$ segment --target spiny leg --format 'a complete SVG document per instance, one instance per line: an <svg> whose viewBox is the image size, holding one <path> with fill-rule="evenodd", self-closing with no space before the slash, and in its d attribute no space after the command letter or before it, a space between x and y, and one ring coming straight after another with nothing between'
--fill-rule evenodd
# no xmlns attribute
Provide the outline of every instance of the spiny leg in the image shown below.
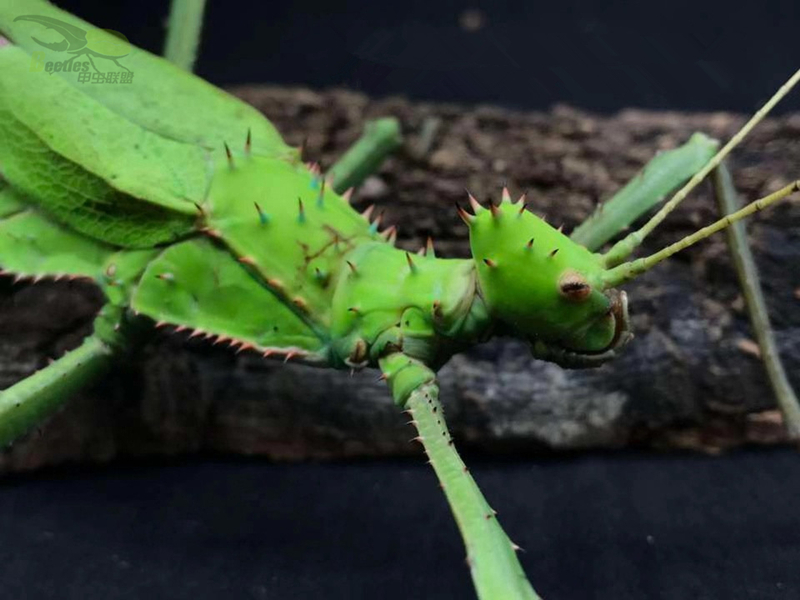
<svg viewBox="0 0 800 600"><path fill-rule="evenodd" d="M0 392L0 445L5 445L35 426L62 405L74 391L107 368L118 349L132 339L124 314L130 287L156 251L122 251L82 236L51 221L30 207L31 200L8 185L0 190L0 273L21 280L76 278L92 280L103 287L108 303L100 312L94 323L94 332L82 345L31 376Z"/></svg>
<svg viewBox="0 0 800 600"><path fill-rule="evenodd" d="M205 0L172 0L167 30L164 53L165 58L182 69L191 72L195 62L200 42L204 12Z"/></svg>
<svg viewBox="0 0 800 600"><path fill-rule="evenodd" d="M648 162L643 169L609 200L599 205L593 214L572 232L571 239L594 252L615 236L624 230L640 217L661 202L664 197L700 170L714 155L719 143L701 133L695 133L685 144L675 149L660 153Z"/></svg>
<svg viewBox="0 0 800 600"><path fill-rule="evenodd" d="M405 407L419 433L417 440L422 443L448 500L467 549L467 561L478 596L482 600L536 600L540 598L528 582L516 555L518 548L510 541L455 448L446 424L438 396L439 391L434 372L423 364L400 353L384 357L380 362L384 375L392 390L396 403Z"/></svg>
<svg viewBox="0 0 800 600"><path fill-rule="evenodd" d="M800 439L800 404L789 382L777 349L759 279L758 270L748 243L744 223L736 221L727 231L729 245L747 307L751 324L757 340L770 383L784 417L789 435L794 439ZM723 161L713 173L712 182L720 212L724 215L733 213L741 208L741 203L734 187L730 173Z"/></svg>
<svg viewBox="0 0 800 600"><path fill-rule="evenodd" d="M351 188L359 185L369 176L377 171L385 158L401 145L402 141L399 122L392 116L371 121L366 123L364 132L357 142L345 152L329 171L328 177L332 178L334 190L340 194Z"/></svg>
<svg viewBox="0 0 800 600"><path fill-rule="evenodd" d="M0 392L0 447L6 446L38 425L64 404L74 392L92 381L109 367L127 339L126 327L122 322L122 310L106 304L95 322L95 332L84 340L81 345L25 379Z"/></svg>

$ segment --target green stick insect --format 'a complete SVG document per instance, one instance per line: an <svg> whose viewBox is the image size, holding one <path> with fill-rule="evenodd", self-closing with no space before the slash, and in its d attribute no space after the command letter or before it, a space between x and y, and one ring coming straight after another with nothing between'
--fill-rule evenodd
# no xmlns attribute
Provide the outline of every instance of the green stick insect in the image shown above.
<svg viewBox="0 0 800 600"><path fill-rule="evenodd" d="M470 233L471 259L437 259L430 244L420 256L394 247L395 229L381 230L370 208L360 215L350 205L348 188L362 180L398 142L398 125L392 119L373 123L364 138L326 175L303 162L300 150L286 145L271 124L254 109L165 60L127 46L118 36L95 28L41 0L3 0L0 9L0 169L0 269L18 279L88 278L101 288L107 301L95 320L94 333L77 349L0 393L0 444L10 444L61 406L76 389L98 376L147 324L171 327L269 357L346 370L379 367L398 405L408 413L454 513L467 549L467 561L478 596L483 600L538 599L518 562L516 551L454 447L439 404L436 371L455 353L500 333L528 340L534 356L570 368L595 367L613 358L631 338L626 293L615 289L677 252L798 190L797 181L648 257L628 260L638 245L800 78L799 71L724 149L698 133L683 147L657 156L636 179L568 238L503 191L501 203L484 207L469 195L472 212L457 208ZM690 176L689 182L647 223L601 254L594 251ZM105 62L122 65L131 76L118 85L86 85ZM184 33L170 44L184 66L192 65L196 35ZM178 2L172 19L199 31L200 16ZM56 47L40 41L45 28L57 31L68 41Z"/></svg>

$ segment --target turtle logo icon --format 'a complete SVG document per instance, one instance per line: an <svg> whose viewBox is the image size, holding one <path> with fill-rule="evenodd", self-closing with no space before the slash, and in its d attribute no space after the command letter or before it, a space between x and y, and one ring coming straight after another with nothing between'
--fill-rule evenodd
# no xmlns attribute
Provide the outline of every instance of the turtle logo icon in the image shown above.
<svg viewBox="0 0 800 600"><path fill-rule="evenodd" d="M43 70L51 74L55 72L89 72L90 67L98 74L103 74L95 61L107 60L126 72L131 73L129 69L118 61L130 54L132 47L125 36L113 30L95 29L86 30L66 22L51 17L36 15L23 15L15 18L15 21L28 21L42 25L57 32L63 38L56 42L45 42L31 34L31 39L40 46L52 52L65 52L73 56L63 61L55 61L45 60L45 52L34 53L37 67L33 70ZM83 56L89 61L77 61Z"/></svg>

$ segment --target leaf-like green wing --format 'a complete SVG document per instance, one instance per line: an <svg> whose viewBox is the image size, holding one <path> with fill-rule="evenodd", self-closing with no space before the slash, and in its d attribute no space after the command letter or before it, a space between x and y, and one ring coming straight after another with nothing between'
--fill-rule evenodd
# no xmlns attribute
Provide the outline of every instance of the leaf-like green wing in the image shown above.
<svg viewBox="0 0 800 600"><path fill-rule="evenodd" d="M126 248L144 248L178 239L194 231L197 213L195 205L203 202L213 173L213 164L223 152L224 142L242 146L249 130L252 134L252 154L299 163L298 152L286 146L270 122L250 106L194 76L40 0L8 0L0 3L0 31L15 43L0 47L0 161L5 179L60 222L88 236ZM54 51L50 40L76 28L86 30L87 45L69 52ZM116 74L112 80L94 81L94 75ZM92 80L80 79L80 75L92 73Z"/></svg>
<svg viewBox="0 0 800 600"><path fill-rule="evenodd" d="M205 239L194 239L171 246L150 263L133 295L132 308L161 323L175 325L182 329L191 329L196 333L259 351L267 355L291 355L309 362L321 363L326 361L326 345L303 320L253 277L227 252Z"/></svg>
<svg viewBox="0 0 800 600"><path fill-rule="evenodd" d="M57 219L84 234L116 245L142 247L171 240L192 231L196 210L193 203L203 199L208 179L206 152L199 147L166 139L126 120L58 78L40 79L47 74L29 72L26 56L18 47L0 48L0 161L5 179Z"/></svg>
<svg viewBox="0 0 800 600"><path fill-rule="evenodd" d="M0 182L0 218L5 217L20 212L26 208L26 206L22 201L18 194L8 185Z"/></svg>
<svg viewBox="0 0 800 600"><path fill-rule="evenodd" d="M297 151L287 146L271 123L253 107L159 57L132 46L119 38L41 0L3 0L0 4L0 32L30 55L35 52L45 53L44 61L33 62L29 56L25 65L64 61L76 56L75 61L86 62L89 71L127 73L131 83L80 83L79 71L59 71L50 76L45 71L30 73L44 87L48 79L61 79L81 93L142 128L167 138L209 148L220 148L225 141L244 140L248 128L252 129L254 154L272 157L297 156ZM64 39L35 20L18 18L27 15L47 18L87 32L87 49L95 54L73 54L44 49L35 39L58 42ZM117 56L116 61L101 56Z"/></svg>
<svg viewBox="0 0 800 600"><path fill-rule="evenodd" d="M46 219L32 210L26 210L0 220L0 270L8 274L13 274L22 278L61 277L86 277L97 280L102 273L105 262L114 250L95 241L68 230Z"/></svg>

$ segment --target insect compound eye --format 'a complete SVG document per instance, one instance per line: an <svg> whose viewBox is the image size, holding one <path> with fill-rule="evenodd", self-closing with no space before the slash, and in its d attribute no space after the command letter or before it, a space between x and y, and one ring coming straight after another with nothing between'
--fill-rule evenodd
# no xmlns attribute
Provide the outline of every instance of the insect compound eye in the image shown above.
<svg viewBox="0 0 800 600"><path fill-rule="evenodd" d="M580 275L573 272L569 272L562 276L559 282L559 290L562 296L570 301L577 302L581 302L585 300L590 296L592 289L588 282Z"/></svg>

